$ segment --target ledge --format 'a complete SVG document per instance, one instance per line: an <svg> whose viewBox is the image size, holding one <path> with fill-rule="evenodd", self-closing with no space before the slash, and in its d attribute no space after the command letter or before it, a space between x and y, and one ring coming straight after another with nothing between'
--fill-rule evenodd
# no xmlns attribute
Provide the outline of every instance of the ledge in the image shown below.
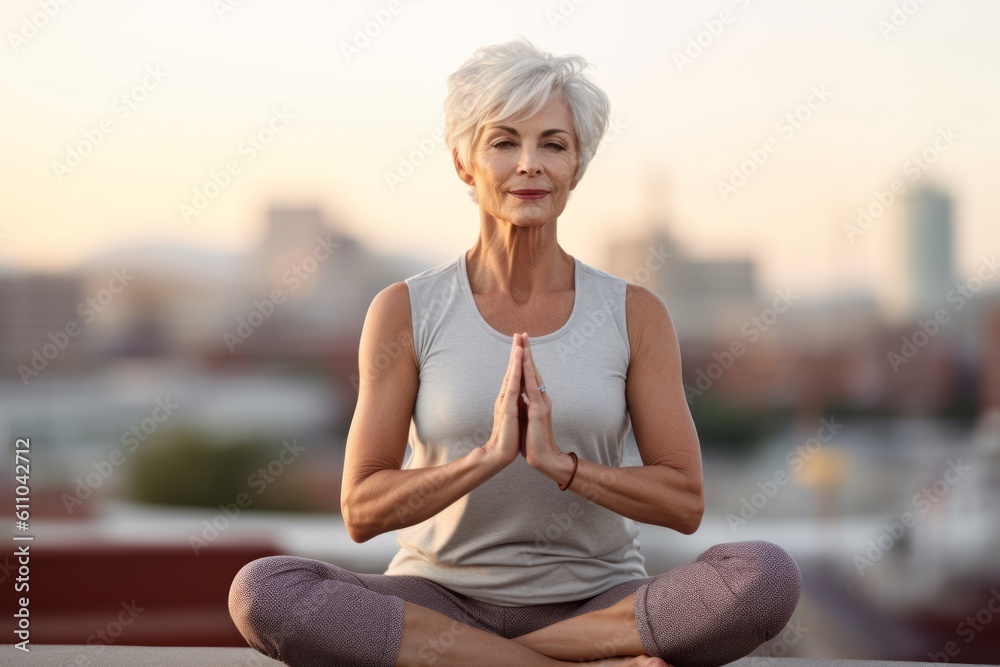
<svg viewBox="0 0 1000 667"><path fill-rule="evenodd" d="M9 644L0 646L0 664L13 666L23 664L32 667L67 667L81 665L109 667L284 667L284 663L273 660L249 647L244 648L226 647L181 647L93 645L30 645L30 652L24 652Z"/></svg>
<svg viewBox="0 0 1000 667"><path fill-rule="evenodd" d="M0 646L0 665L30 665L34 667L60 667L72 665L100 665L104 667L188 667L281 667L284 663L273 660L250 648L220 647L181 647L74 645L32 645L28 654L9 644ZM900 662L894 661L748 657L731 663L731 667L934 667L939 663L927 662ZM950 663L959 667L963 667L963 663Z"/></svg>

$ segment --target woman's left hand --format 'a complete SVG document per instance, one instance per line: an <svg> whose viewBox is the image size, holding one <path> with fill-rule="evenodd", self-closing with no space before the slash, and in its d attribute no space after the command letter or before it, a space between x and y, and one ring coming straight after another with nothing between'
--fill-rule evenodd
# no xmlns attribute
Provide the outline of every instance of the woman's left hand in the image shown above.
<svg viewBox="0 0 1000 667"><path fill-rule="evenodd" d="M552 466L562 453L556 444L553 436L551 416L552 412L552 405L547 392L540 392L537 387L544 382L534 362L527 334L523 334L524 353L522 361L522 379L525 393L528 399L527 408L527 425L524 434L522 452L528 464L537 469L545 469Z"/></svg>

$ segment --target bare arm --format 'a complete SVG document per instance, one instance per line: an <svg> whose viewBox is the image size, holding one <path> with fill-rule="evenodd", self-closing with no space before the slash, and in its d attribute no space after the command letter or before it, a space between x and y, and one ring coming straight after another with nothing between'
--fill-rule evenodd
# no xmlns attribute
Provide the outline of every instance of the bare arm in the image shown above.
<svg viewBox="0 0 1000 667"><path fill-rule="evenodd" d="M636 521L671 528L685 534L695 533L704 513L703 480L700 445L683 389L679 345L667 307L658 296L644 287L627 284L626 313L631 354L626 383L626 399L638 447L644 466L613 467L579 459L578 470L569 489L600 505ZM567 480L572 472L572 459L564 453L545 467L542 473L555 480Z"/></svg>
<svg viewBox="0 0 1000 667"><path fill-rule="evenodd" d="M417 524L437 514L502 469L507 463L483 447L475 448L464 456L442 465L401 471L419 382L418 367L413 342L408 288L403 281L383 289L371 302L363 327L359 351L359 398L347 439L340 509L349 534L355 542L364 542L382 533Z"/></svg>

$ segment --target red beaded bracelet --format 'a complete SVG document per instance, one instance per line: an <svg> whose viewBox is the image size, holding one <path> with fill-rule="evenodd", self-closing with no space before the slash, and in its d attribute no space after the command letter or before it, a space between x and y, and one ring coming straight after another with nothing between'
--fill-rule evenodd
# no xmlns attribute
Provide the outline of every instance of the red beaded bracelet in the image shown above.
<svg viewBox="0 0 1000 667"><path fill-rule="evenodd" d="M560 484L559 486L560 490L564 491L568 489L574 478L578 467L578 458L575 452L567 452L572 457L574 462L574 466L573 471L571 476L565 485Z"/></svg>

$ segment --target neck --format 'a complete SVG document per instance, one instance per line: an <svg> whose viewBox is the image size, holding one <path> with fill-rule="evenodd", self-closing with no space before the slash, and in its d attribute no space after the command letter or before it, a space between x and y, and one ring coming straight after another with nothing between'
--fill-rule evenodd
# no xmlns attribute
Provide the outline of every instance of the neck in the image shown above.
<svg viewBox="0 0 1000 667"><path fill-rule="evenodd" d="M527 302L535 294L574 290L575 260L559 246L556 236L556 219L542 225L522 227L483 216L479 238L466 255L466 264L472 292L479 294L502 294L521 304Z"/></svg>

